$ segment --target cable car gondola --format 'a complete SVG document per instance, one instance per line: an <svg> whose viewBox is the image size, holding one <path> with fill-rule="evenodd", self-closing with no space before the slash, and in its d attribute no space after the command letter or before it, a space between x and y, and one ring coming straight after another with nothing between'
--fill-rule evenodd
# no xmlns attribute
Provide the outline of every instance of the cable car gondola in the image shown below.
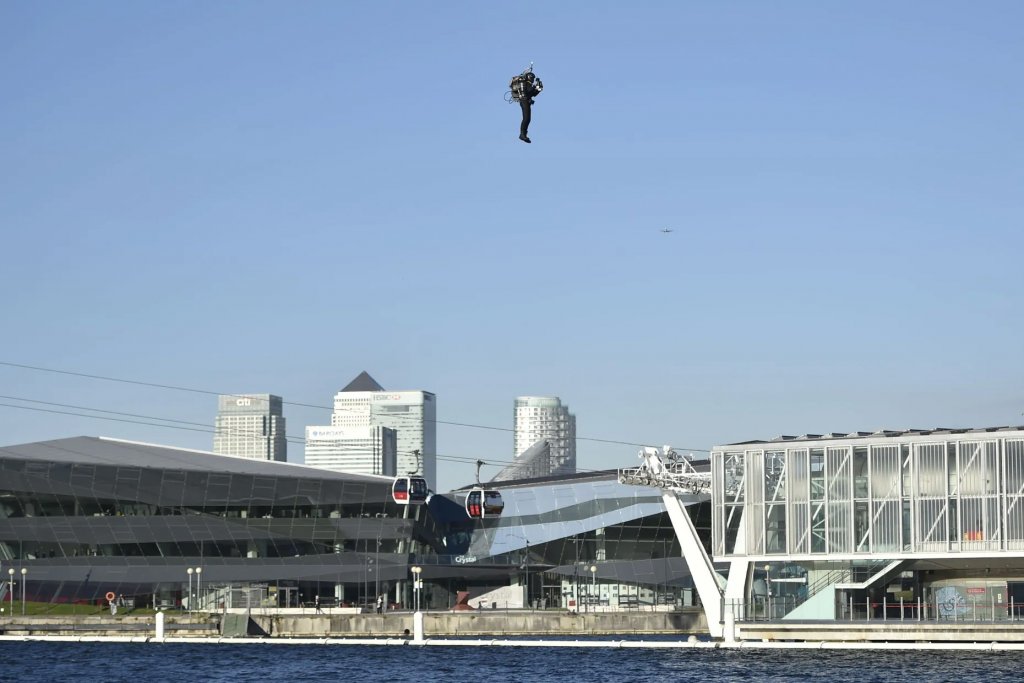
<svg viewBox="0 0 1024 683"><path fill-rule="evenodd" d="M401 505L422 504L426 502L428 495L428 488L426 480L422 477L407 476L395 478L392 487L392 495L394 502Z"/></svg>
<svg viewBox="0 0 1024 683"><path fill-rule="evenodd" d="M504 507L504 503L500 491L493 489L484 488L479 481L479 469L485 463L477 460L477 485L468 492L466 499L465 508L468 516L473 519L491 518L500 516Z"/></svg>
<svg viewBox="0 0 1024 683"><path fill-rule="evenodd" d="M468 494L466 500L466 511L470 518L477 519L497 517L501 515L504 505L501 494L498 490L475 487Z"/></svg>
<svg viewBox="0 0 1024 683"><path fill-rule="evenodd" d="M397 477L392 483L392 497L395 503L402 505L415 505L424 504L431 495L425 478L415 475L420 469L420 453L418 449L411 452L416 456L417 465L415 470L410 472L405 476Z"/></svg>

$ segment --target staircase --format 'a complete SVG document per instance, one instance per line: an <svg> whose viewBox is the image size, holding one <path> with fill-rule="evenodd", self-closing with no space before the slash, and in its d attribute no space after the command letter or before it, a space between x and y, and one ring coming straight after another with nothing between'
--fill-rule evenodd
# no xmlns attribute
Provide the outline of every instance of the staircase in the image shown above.
<svg viewBox="0 0 1024 683"><path fill-rule="evenodd" d="M881 581L889 580L902 569L904 563L900 561L880 560L871 563L842 567L823 572L816 572L817 578L807 584L805 592L800 596L784 618L833 618L835 590L863 590Z"/></svg>

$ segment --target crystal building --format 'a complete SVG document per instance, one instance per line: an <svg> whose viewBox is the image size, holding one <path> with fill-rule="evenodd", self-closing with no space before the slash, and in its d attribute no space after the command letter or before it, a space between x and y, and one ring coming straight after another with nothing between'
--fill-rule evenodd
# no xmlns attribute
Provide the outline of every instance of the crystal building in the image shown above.
<svg viewBox="0 0 1024 683"><path fill-rule="evenodd" d="M466 562L506 561L519 566L519 576L512 583L523 588L523 599L537 606L624 608L656 605L693 605L692 582L659 491L620 484L615 471L610 471L501 482L498 486L505 505L501 518L473 523L465 519L448 520L446 546ZM693 495L685 503L703 537L710 541L708 496ZM471 486L447 495L461 512L461 503Z"/></svg>
<svg viewBox="0 0 1024 683"><path fill-rule="evenodd" d="M688 604L689 576L658 493L619 484L613 472L502 482L505 511L499 519L471 520L463 508L467 489L432 497L426 506L402 506L391 500L391 477L338 473L309 467L94 437L75 437L0 448L0 571L26 569L25 591L31 601L99 601L108 591L133 597L136 603L209 609L255 605L296 606L322 595L349 605L372 604L378 594L399 606L411 605L410 567L423 566L423 605L449 608L460 590L509 606L634 608L646 604ZM695 497L690 508L709 542L709 504ZM201 589L192 586L189 569L201 570Z"/></svg>
<svg viewBox="0 0 1024 683"><path fill-rule="evenodd" d="M542 439L521 453L517 454L512 462L497 473L490 481L493 483L521 479L528 479L542 477L550 474L551 464L551 450L550 443Z"/></svg>

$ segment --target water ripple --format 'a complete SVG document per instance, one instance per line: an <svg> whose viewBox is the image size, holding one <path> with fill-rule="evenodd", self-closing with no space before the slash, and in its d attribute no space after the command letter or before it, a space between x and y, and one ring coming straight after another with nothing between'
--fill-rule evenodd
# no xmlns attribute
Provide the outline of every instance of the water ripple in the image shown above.
<svg viewBox="0 0 1024 683"><path fill-rule="evenodd" d="M993 683L1020 681L1024 652L940 651L903 651L643 649L461 647L276 645L2 642L0 646L0 681L73 681L87 683L156 683L164 681L261 682L327 681L344 683L407 682L502 683L633 682L689 682L712 683L742 681L773 683L796 681L827 681L831 683L887 683L891 681L955 681L959 683Z"/></svg>

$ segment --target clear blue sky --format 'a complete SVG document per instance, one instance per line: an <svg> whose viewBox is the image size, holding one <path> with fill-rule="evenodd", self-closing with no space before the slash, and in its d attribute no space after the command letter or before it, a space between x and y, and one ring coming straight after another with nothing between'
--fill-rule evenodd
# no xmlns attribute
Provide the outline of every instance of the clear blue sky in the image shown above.
<svg viewBox="0 0 1024 683"><path fill-rule="evenodd" d="M579 436L693 448L791 433L1024 423L1024 139L1024 3L950 2L7 2L0 5L0 222L4 237L0 361L227 392L273 392L290 401L322 405L363 369L387 388L435 391L441 420L510 429L515 395L559 395L577 415ZM0 366L2 395L213 424L216 398ZM0 407L0 442L5 444L92 433L208 450L211 435ZM440 454L501 462L512 457L510 432L441 425ZM519 109L502 101L509 78L533 60L547 88L537 101L529 146L517 141ZM636 448L580 440L577 464L586 469L632 465ZM327 410L288 407L289 433L329 420ZM442 460L437 489L470 482L472 466Z"/></svg>

